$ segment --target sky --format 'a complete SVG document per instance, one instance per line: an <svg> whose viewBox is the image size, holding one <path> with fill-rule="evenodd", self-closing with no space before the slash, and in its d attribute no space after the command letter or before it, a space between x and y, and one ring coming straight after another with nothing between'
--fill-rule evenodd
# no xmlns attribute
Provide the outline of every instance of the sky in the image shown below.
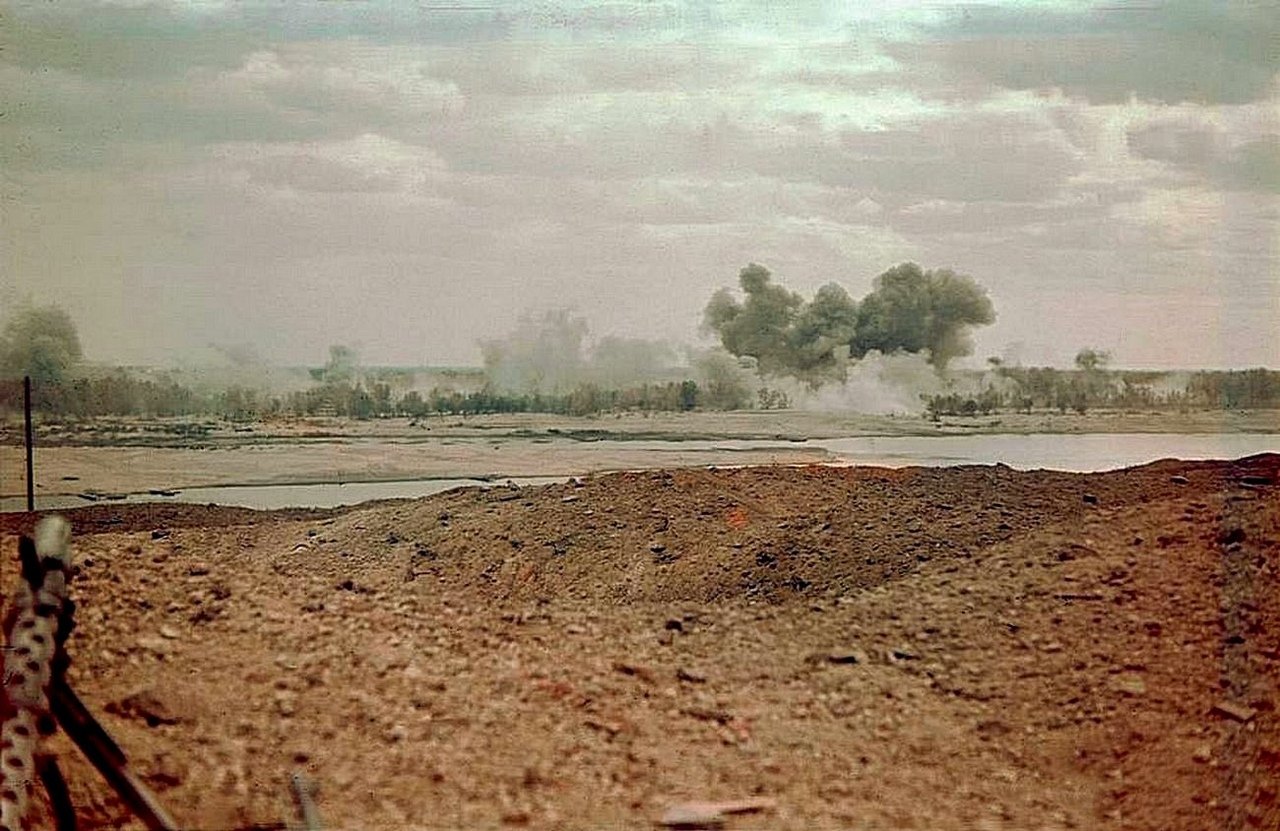
<svg viewBox="0 0 1280 831"><path fill-rule="evenodd" d="M0 312L25 302L62 304L76 320L87 357L100 361L157 365L199 362L228 349L251 350L273 364L320 365L332 343L353 344L369 365L479 364L481 340L503 337L523 316L566 307L587 318L593 334L696 343L706 300L753 261L805 296L833 280L862 297L878 274L903 261L968 273L989 290L999 319L978 333L976 357L1065 366L1082 346L1111 350L1116 366L1163 368L1280 366L1280 1L922 4L911 2L368 2L0 3Z"/></svg>

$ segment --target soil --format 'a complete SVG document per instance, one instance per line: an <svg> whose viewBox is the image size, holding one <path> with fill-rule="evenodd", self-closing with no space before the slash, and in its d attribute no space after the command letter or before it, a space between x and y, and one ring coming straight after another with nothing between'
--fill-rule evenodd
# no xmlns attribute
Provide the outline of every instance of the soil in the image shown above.
<svg viewBox="0 0 1280 831"><path fill-rule="evenodd" d="M1231 462L1171 462L1104 474L1018 472L1001 466L940 469L786 467L617 473L533 488L462 489L427 498L326 511L261 512L198 506L99 506L67 512L75 530L77 626L69 642L72 684L184 828L225 829L278 822L287 814L289 773L299 769L318 785L317 804L328 828L648 828L682 803L750 800L762 812L722 815L728 829L1272 829L1280 822L1280 455ZM55 741L85 828L132 827L126 810L61 736ZM6 553L34 517L0 516ZM4 586L17 578L8 558Z"/></svg>

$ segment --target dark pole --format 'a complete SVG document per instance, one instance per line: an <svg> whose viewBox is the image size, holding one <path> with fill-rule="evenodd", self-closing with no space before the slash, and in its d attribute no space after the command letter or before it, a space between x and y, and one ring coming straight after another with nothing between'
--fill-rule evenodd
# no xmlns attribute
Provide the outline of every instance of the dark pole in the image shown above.
<svg viewBox="0 0 1280 831"><path fill-rule="evenodd" d="M31 376L24 376L24 406L25 428L26 468L27 512L34 512L33 446L31 392Z"/></svg>

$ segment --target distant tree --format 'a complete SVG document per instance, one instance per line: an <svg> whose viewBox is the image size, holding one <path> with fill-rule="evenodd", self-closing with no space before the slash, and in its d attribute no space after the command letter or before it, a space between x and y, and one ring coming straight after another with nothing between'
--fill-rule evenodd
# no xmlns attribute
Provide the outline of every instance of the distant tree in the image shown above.
<svg viewBox="0 0 1280 831"><path fill-rule="evenodd" d="M1076 367L1086 372L1090 372L1103 369L1110 363L1111 357L1110 352L1089 348L1083 348L1076 354L1074 361Z"/></svg>
<svg viewBox="0 0 1280 831"><path fill-rule="evenodd" d="M83 357L81 346L73 320L65 310L55 305L43 306L30 306L18 310L7 322L0 337L0 372L6 377L20 377L28 374L37 382L55 383L63 381L69 372Z"/></svg>
<svg viewBox="0 0 1280 831"><path fill-rule="evenodd" d="M683 411L689 411L696 408L699 390L697 383L691 380L684 380L679 386L679 409Z"/></svg>

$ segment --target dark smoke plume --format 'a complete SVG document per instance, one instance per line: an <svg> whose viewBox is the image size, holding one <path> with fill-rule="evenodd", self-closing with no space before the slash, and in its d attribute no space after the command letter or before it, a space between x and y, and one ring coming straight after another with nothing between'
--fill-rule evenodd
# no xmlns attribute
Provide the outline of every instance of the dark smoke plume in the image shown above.
<svg viewBox="0 0 1280 831"><path fill-rule="evenodd" d="M828 379L845 377L851 358L862 358L872 352L922 354L940 372L952 358L971 354L970 328L994 322L995 311L984 289L971 278L945 269L924 272L915 263L904 263L877 277L874 290L858 304L842 287L834 283L821 287L810 302L772 281L769 270L754 263L741 270L739 280L745 300L741 302L727 289L716 291L704 311L704 326L718 335L724 348L733 355L754 357L762 375L791 375L817 386Z"/></svg>
<svg viewBox="0 0 1280 831"><path fill-rule="evenodd" d="M894 352L929 352L931 364L942 370L951 359L972 354L970 331L973 326L992 324L996 318L994 308L984 289L971 278L946 269L924 272L915 263L905 263L887 271L875 279L875 290L864 299L859 309L857 330L852 342L852 355L857 358L874 349L889 355Z"/></svg>

